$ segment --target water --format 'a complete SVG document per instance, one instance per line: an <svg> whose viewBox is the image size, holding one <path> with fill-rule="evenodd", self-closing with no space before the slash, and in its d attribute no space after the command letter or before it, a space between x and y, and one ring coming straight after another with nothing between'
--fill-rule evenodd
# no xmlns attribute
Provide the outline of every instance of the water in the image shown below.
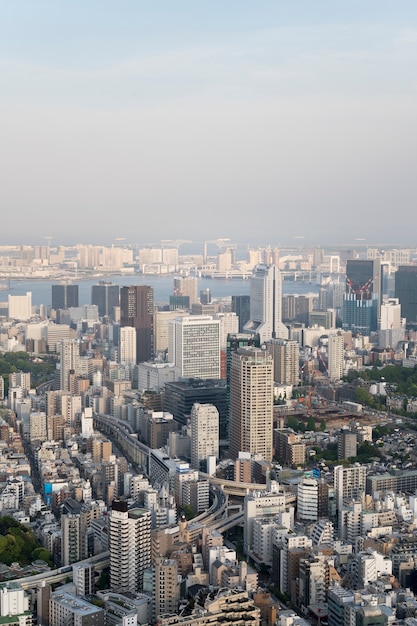
<svg viewBox="0 0 417 626"><path fill-rule="evenodd" d="M132 276L118 275L112 275L106 278L97 278L74 281L79 287L79 305L91 304L91 294L92 286L98 284L99 280L107 280L120 286L141 285L148 285L154 288L154 299L156 303L169 303L169 296L173 294L173 275L161 276L150 276L136 275ZM8 282L6 289L0 291L0 301L5 302L8 295L24 295L28 292L32 292L32 305L37 306L42 305L51 306L52 285L60 282L55 280L29 279L27 280L10 280L10 289ZM233 295L250 295L250 281L241 279L228 279L230 280L199 278L199 290L210 289L213 299L220 299L229 297ZM319 285L310 283L283 281L283 294L295 294L318 293Z"/></svg>

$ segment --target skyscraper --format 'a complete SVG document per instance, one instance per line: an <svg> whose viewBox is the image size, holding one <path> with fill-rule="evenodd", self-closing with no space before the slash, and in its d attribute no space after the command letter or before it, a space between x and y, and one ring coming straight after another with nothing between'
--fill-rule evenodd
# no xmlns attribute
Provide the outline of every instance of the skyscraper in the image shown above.
<svg viewBox="0 0 417 626"><path fill-rule="evenodd" d="M52 307L54 310L63 309L67 309L71 307L79 307L79 293L77 284L73 285L69 284L56 284L52 286Z"/></svg>
<svg viewBox="0 0 417 626"><path fill-rule="evenodd" d="M344 339L343 334L339 332L340 333L328 335L328 375L330 380L339 380L343 377L344 363Z"/></svg>
<svg viewBox="0 0 417 626"><path fill-rule="evenodd" d="M105 281L100 281L98 285L92 285L92 292L91 301L93 305L97 305L100 318L101 317L107 316L114 319L114 308L119 306L120 292L119 286Z"/></svg>
<svg viewBox="0 0 417 626"><path fill-rule="evenodd" d="M198 279L195 277L191 277L179 277L174 279L174 296L182 296L189 297L189 307L191 308L193 304L199 302L198 291Z"/></svg>
<svg viewBox="0 0 417 626"><path fill-rule="evenodd" d="M395 297L398 298L401 306L401 316L406 318L408 323L417 323L417 266L400 266L395 274Z"/></svg>
<svg viewBox="0 0 417 626"><path fill-rule="evenodd" d="M272 357L264 351L258 348L240 348L232 354L231 371L230 426L230 451L233 458L237 458L239 451L248 452L261 455L264 460L272 460L273 436L273 364Z"/></svg>
<svg viewBox="0 0 417 626"><path fill-rule="evenodd" d="M136 363L136 352L137 346L136 337L137 333L135 328L128 326L120 328L119 337L119 362L123 365L134 366Z"/></svg>
<svg viewBox="0 0 417 626"><path fill-rule="evenodd" d="M282 321L282 281L279 269L274 265L258 265L250 280L250 319L244 328L244 332L254 333L258 333L262 344L272 338L288 338L288 330Z"/></svg>
<svg viewBox="0 0 417 626"><path fill-rule="evenodd" d="M120 296L121 316L120 323L121 327L130 326L136 328L136 338L137 346L136 353L137 363L145 362L153 356L154 352L154 293L152 287L143 285L135 285L137 286L122 287Z"/></svg>
<svg viewBox="0 0 417 626"><path fill-rule="evenodd" d="M143 589L143 571L151 565L151 514L149 510L137 507L129 510L127 503L119 500L114 500L109 518L110 581L111 589L116 592L124 592L128 591L135 593Z"/></svg>
<svg viewBox="0 0 417 626"><path fill-rule="evenodd" d="M180 317L169 322L169 337L168 358L179 370L179 376L187 378L220 379L220 320L215 320L210 316L192 316L190 317Z"/></svg>
<svg viewBox="0 0 417 626"><path fill-rule="evenodd" d="M364 260L357 259L353 260L348 260L346 264L346 292L344 296L343 307L343 329L367 335L372 331L376 331L380 312L382 293L381 268L379 259L369 260Z"/></svg>
<svg viewBox="0 0 417 626"><path fill-rule="evenodd" d="M242 333L245 325L249 322L250 318L250 295L241 295L239 296L232 296L232 312L236 313L239 319L239 333Z"/></svg>

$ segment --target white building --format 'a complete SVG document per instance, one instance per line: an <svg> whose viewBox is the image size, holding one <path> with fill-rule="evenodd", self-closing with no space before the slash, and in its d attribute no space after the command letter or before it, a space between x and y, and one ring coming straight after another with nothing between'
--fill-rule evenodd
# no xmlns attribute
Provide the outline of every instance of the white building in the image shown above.
<svg viewBox="0 0 417 626"><path fill-rule="evenodd" d="M73 372L76 376L79 372L80 368L80 352L79 341L75 339L62 339L60 346L60 389L64 391L70 391L70 373Z"/></svg>
<svg viewBox="0 0 417 626"><path fill-rule="evenodd" d="M318 508L319 488L317 479L305 477L298 483L297 490L297 515L298 519L308 521L316 521L318 517Z"/></svg>
<svg viewBox="0 0 417 626"><path fill-rule="evenodd" d="M255 333L259 333L261 344L273 338L288 338L288 329L282 322L282 279L279 269L274 265L258 265L250 280L250 320L244 327L244 332Z"/></svg>
<svg viewBox="0 0 417 626"><path fill-rule="evenodd" d="M219 413L216 407L211 404L205 404L195 403L192 408L191 413L191 466L196 469L203 469L205 472L207 468L202 466L207 460L209 456L219 457Z"/></svg>
<svg viewBox="0 0 417 626"><path fill-rule="evenodd" d="M113 501L111 513L109 517L109 540L110 562L110 583L112 591L123 592L130 591L134 593L143 589L143 571L151 565L151 513L147 509L141 508L128 509L127 502Z"/></svg>
<svg viewBox="0 0 417 626"><path fill-rule="evenodd" d="M81 415L81 431L82 437L87 439L93 436L94 432L93 421L93 412L91 407L86 407L83 411Z"/></svg>
<svg viewBox="0 0 417 626"><path fill-rule="evenodd" d="M124 326L119 329L119 363L123 365L134 366L136 365L136 328L128 326Z"/></svg>
<svg viewBox="0 0 417 626"><path fill-rule="evenodd" d="M269 517L274 518L281 512L285 510L285 494L276 490L273 492L256 492L246 495L244 501L244 544L246 553L252 553L253 549L253 543L254 523L256 519Z"/></svg>
<svg viewBox="0 0 417 626"><path fill-rule="evenodd" d="M169 322L169 339L168 360L178 368L179 376L186 378L220 379L220 320L215 320L210 316L196 316L177 318Z"/></svg>
<svg viewBox="0 0 417 626"><path fill-rule="evenodd" d="M27 291L26 295L15 296L8 294L8 315L10 319L23 320L27 320L31 318L32 314L32 293Z"/></svg>
<svg viewBox="0 0 417 626"><path fill-rule="evenodd" d="M228 334L237 334L239 330L239 318L235 312L227 312L223 313L218 313L214 315L214 319L218 319L220 322L220 349L225 350L227 346L227 338Z"/></svg>
<svg viewBox="0 0 417 626"><path fill-rule="evenodd" d="M171 363L161 363L145 362L138 365L138 391L142 392L146 390L152 390L158 392L164 387L166 382L175 382L178 378L178 369Z"/></svg>
<svg viewBox="0 0 417 626"><path fill-rule="evenodd" d="M330 380L339 380L343 377L344 363L344 338L342 332L337 334L330 334L328 338L328 375Z"/></svg>

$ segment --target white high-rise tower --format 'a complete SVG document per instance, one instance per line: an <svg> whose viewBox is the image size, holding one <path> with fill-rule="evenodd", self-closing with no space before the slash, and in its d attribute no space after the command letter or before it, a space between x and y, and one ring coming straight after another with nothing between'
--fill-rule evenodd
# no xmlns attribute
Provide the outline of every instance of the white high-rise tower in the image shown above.
<svg viewBox="0 0 417 626"><path fill-rule="evenodd" d="M119 336L119 362L123 365L136 366L136 357L137 353L136 346L137 336L136 329L130 326L120 327Z"/></svg>
<svg viewBox="0 0 417 626"><path fill-rule="evenodd" d="M271 339L275 339L279 338L288 339L288 329L282 322L282 281L279 269L274 265L265 265L261 264L256 267L255 271L250 280L250 319L244 328L244 332L255 333L259 333L261 344Z"/></svg>

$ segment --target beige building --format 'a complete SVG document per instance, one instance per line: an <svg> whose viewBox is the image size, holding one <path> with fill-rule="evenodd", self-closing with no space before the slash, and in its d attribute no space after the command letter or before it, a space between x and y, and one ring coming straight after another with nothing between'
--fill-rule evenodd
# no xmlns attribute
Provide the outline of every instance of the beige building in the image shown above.
<svg viewBox="0 0 417 626"><path fill-rule="evenodd" d="M230 394L230 450L233 458L237 458L240 451L258 454L265 460L272 460L273 445L273 363L271 355L258 348L239 348L232 356Z"/></svg>

